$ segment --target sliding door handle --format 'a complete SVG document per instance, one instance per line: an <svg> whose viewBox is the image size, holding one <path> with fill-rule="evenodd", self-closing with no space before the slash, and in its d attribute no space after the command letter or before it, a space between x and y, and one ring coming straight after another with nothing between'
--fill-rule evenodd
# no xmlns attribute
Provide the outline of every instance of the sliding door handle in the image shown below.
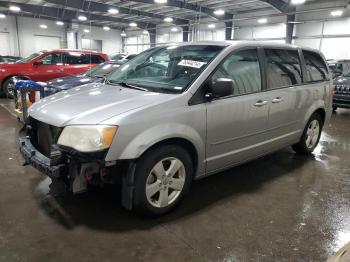
<svg viewBox="0 0 350 262"><path fill-rule="evenodd" d="M253 105L256 107L260 107L264 106L268 104L268 101L258 100L260 101L258 101Z"/></svg>
<svg viewBox="0 0 350 262"><path fill-rule="evenodd" d="M276 98L272 100L272 103L279 103L283 101L284 100L280 97L276 97Z"/></svg>

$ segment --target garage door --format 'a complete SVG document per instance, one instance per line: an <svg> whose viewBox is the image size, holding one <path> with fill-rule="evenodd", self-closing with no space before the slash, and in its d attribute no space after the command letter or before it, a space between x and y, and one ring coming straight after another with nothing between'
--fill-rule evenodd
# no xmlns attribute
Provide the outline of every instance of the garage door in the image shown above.
<svg viewBox="0 0 350 262"><path fill-rule="evenodd" d="M60 42L60 37L35 35L34 38L34 42L35 52L43 50L58 49L62 48L61 47Z"/></svg>
<svg viewBox="0 0 350 262"><path fill-rule="evenodd" d="M11 55L10 45L9 34L10 33L4 32L0 32L0 55Z"/></svg>

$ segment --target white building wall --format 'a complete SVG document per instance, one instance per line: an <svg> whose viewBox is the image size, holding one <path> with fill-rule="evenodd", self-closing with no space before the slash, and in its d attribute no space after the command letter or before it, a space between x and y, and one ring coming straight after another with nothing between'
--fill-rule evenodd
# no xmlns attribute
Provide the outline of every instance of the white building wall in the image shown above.
<svg viewBox="0 0 350 262"><path fill-rule="evenodd" d="M24 57L41 50L36 50L36 40L42 37L48 37L59 38L60 48L67 48L67 31L66 26L57 26L54 21L43 19L38 19L23 17L17 17L18 25L18 33L16 27L15 17L11 16L7 16L5 19L1 19L0 28L0 32L5 32L9 34L11 51L9 55L19 55ZM81 48L81 39L84 38L96 40L102 40L102 51L108 54L120 52L122 47L122 43L120 35L121 31L117 30L104 31L102 28L85 26L79 25L78 32L78 47ZM87 34L82 31L86 28L90 29L90 33ZM47 29L40 28L41 23L47 25ZM43 42L41 46L46 46Z"/></svg>
<svg viewBox="0 0 350 262"><path fill-rule="evenodd" d="M60 48L66 48L66 34L64 26L56 26L55 21L36 19L24 17L18 17L18 36L21 56L24 57L41 50L36 50L35 41L36 36L42 36L55 37L59 38L60 42ZM45 29L40 28L40 24L45 24L49 28ZM48 45L47 49L51 48Z"/></svg>
<svg viewBox="0 0 350 262"><path fill-rule="evenodd" d="M78 34L78 49L82 48L82 39L99 40L103 41L102 42L102 52L106 53L107 54L114 54L122 51L122 39L120 35L122 31L112 29L108 31L106 31L99 27L89 26L79 25L77 30ZM85 33L83 29L87 29L91 32Z"/></svg>
<svg viewBox="0 0 350 262"><path fill-rule="evenodd" d="M156 32L156 44L159 45L167 43L178 43L183 41L183 37L182 28L178 27L178 31L176 32L172 32L170 27L166 27L168 28L158 28Z"/></svg>
<svg viewBox="0 0 350 262"><path fill-rule="evenodd" d="M350 59L350 22L349 18L344 18L339 20L331 21L322 21L316 22L312 21L308 21L303 24L299 24L295 26L294 40L293 43L300 46L304 46L314 48L321 50L327 59Z"/></svg>
<svg viewBox="0 0 350 262"><path fill-rule="evenodd" d="M0 33L4 33L8 34L9 41L8 46L9 44L9 52L7 55L9 55L18 56L19 54L17 39L17 36L15 22L15 17L9 16L8 15L5 19L1 19L0 22ZM5 55L7 54L4 54L0 53L0 55ZM1 46L1 42L0 44ZM0 49L1 51L1 47Z"/></svg>

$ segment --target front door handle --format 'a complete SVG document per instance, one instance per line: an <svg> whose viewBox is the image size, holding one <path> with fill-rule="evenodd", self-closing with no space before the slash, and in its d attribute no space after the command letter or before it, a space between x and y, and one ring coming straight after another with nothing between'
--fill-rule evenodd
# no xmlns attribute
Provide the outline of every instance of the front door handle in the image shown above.
<svg viewBox="0 0 350 262"><path fill-rule="evenodd" d="M271 103L279 103L283 101L283 99L279 97L277 97L271 101L273 102Z"/></svg>
<svg viewBox="0 0 350 262"><path fill-rule="evenodd" d="M254 105L254 106L259 107L260 107L264 106L268 104L268 101L258 100L260 101L257 101Z"/></svg>

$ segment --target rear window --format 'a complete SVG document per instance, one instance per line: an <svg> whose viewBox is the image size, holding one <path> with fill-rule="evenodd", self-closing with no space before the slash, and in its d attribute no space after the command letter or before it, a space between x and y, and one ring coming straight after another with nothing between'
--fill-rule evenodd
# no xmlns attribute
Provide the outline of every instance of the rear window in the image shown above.
<svg viewBox="0 0 350 262"><path fill-rule="evenodd" d="M307 80L309 83L323 81L329 80L329 75L326 64L323 59L320 55L314 52L307 51L303 51L305 61L306 65Z"/></svg>
<svg viewBox="0 0 350 262"><path fill-rule="evenodd" d="M292 50L270 49L266 49L265 51L267 63L267 72L268 88L273 89L291 86L296 85L300 85L302 82L302 74L301 65L298 52L297 50Z"/></svg>
<svg viewBox="0 0 350 262"><path fill-rule="evenodd" d="M66 56L66 63L69 64L99 64L105 62L104 58L101 57L101 56L93 54L84 54L72 52L73 53L67 53Z"/></svg>

